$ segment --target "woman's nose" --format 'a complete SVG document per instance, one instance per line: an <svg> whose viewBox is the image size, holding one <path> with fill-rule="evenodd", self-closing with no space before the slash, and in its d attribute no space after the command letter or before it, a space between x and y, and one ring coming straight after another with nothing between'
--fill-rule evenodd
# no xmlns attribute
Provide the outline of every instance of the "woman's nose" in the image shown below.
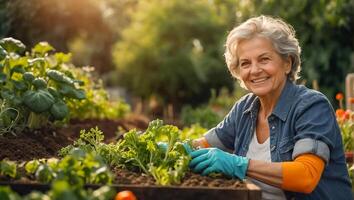
<svg viewBox="0 0 354 200"><path fill-rule="evenodd" d="M251 66L251 73L258 73L262 71L261 67L256 63L252 63Z"/></svg>

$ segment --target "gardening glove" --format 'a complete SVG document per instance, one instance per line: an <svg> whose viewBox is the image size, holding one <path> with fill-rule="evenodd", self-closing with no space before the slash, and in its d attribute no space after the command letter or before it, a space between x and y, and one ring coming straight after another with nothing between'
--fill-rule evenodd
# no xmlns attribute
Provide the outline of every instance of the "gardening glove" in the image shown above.
<svg viewBox="0 0 354 200"><path fill-rule="evenodd" d="M158 142L157 144L160 149L162 149L163 152L166 152L168 148L168 143L164 142ZM191 146L186 142L182 142L182 145L187 153L188 154L190 154L193 150Z"/></svg>
<svg viewBox="0 0 354 200"><path fill-rule="evenodd" d="M221 173L225 175L233 178L237 177L241 180L245 178L246 172L248 167L249 159L245 157L243 157L228 153L219 149L215 148L205 148L194 151L190 153L192 159L189 165L192 170L197 173L202 173L202 175L207 175L214 172Z"/></svg>

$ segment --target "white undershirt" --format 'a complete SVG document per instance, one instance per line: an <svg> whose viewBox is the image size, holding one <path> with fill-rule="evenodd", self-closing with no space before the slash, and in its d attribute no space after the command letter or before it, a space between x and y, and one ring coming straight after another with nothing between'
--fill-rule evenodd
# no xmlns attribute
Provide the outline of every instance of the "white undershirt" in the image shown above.
<svg viewBox="0 0 354 200"><path fill-rule="evenodd" d="M271 162L270 145L270 137L268 137L268 138L264 143L260 144L257 139L256 132L254 132L248 151L246 155L247 158L255 160L259 160ZM278 188L264 183L252 178L248 177L249 181L250 180L256 185L262 189L262 199L265 200L286 200L285 194L284 194L283 190L282 190Z"/></svg>

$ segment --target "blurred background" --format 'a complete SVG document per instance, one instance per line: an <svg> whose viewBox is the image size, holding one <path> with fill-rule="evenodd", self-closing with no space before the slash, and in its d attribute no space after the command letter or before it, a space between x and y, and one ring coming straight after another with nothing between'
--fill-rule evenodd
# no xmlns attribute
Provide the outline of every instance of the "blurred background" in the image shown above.
<svg viewBox="0 0 354 200"><path fill-rule="evenodd" d="M226 35L236 25L250 17L262 14L280 17L294 26L302 48L302 70L300 83L324 93L330 100L335 108L338 107L335 97L336 93L345 90L345 76L354 70L354 0L300 0L294 1L272 0L191 0L17 0L0 0L0 37L12 37L20 40L29 48L41 41L48 41L57 51L70 52L75 66L93 66L96 74L103 82L112 99L120 97L130 104L134 112L143 113L152 118L161 117L169 119L183 118L185 123L193 125L195 118L208 118L201 120L203 127L211 127L219 119L208 112L219 113L218 116L223 116L237 99L245 93L232 78L227 69L223 55Z"/></svg>

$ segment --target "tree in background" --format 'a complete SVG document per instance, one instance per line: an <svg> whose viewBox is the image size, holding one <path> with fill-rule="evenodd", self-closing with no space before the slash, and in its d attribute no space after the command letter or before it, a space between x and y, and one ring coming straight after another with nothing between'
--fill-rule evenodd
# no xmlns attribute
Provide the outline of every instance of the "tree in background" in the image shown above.
<svg viewBox="0 0 354 200"><path fill-rule="evenodd" d="M134 94L140 96L147 98L151 95L158 95L166 101L175 105L187 102L191 103L195 102L206 101L210 92L210 88L218 88L225 85L232 86L232 80L223 61L223 38L225 37L227 25L213 4L203 0L188 1L190 0L159 0L157 1L139 1L136 10L131 16L132 22L122 33L122 39L116 44L114 52L114 60L119 71L121 84Z"/></svg>
<svg viewBox="0 0 354 200"><path fill-rule="evenodd" d="M322 0L318 1L304 0L292 1L272 0L268 1L257 0L253 1L245 1L240 6L240 11L238 21L244 20L251 16L263 14L281 17L294 26L302 48L302 71L301 75L310 87L313 80L317 80L320 87L319 89L324 93L332 100L338 91L344 91L344 82L346 74L354 71L354 63L350 61L354 54L354 0Z"/></svg>

